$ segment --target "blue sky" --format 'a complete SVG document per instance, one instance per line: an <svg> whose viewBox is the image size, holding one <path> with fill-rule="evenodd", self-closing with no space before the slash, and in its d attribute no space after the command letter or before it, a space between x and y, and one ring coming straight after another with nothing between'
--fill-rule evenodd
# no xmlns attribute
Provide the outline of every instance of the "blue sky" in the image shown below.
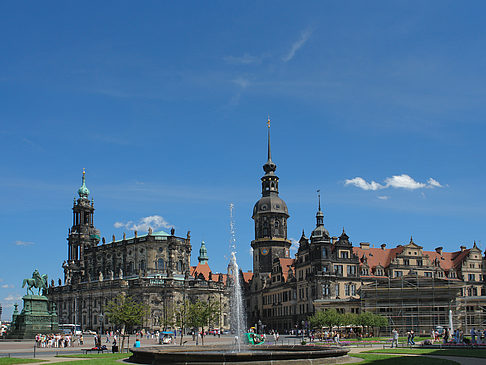
<svg viewBox="0 0 486 365"><path fill-rule="evenodd" d="M3 319L10 318L13 303L25 293L19 283L36 268L56 280L62 276L61 265L67 254L66 236L72 221L72 200L81 182L82 168L86 168L88 186L95 201L95 223L104 237L120 236L149 216L162 228L174 225L179 236L191 229L194 265L201 240L206 241L212 271L226 271L229 253L229 203L234 202L239 264L246 270L251 269L250 242L253 236L252 208L260 195L260 179L266 156L266 115L272 118L272 154L280 181L280 194L289 206L288 236L298 240L303 228L309 235L315 224L316 190L321 189L326 227L335 236L345 227L351 241L393 246L413 240L431 251L437 245L453 251L476 240L485 249L485 182L484 155L486 76L486 29L482 15L486 11L484 2L420 1L356 1L299 3L283 1L249 2L74 2L0 3L0 153L0 222L1 232L0 301L4 308Z"/></svg>

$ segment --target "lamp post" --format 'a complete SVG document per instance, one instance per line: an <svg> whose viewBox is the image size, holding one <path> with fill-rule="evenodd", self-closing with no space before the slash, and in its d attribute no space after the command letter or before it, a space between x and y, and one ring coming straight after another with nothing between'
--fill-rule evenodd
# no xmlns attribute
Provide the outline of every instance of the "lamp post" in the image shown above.
<svg viewBox="0 0 486 365"><path fill-rule="evenodd" d="M302 341L304 341L304 330L305 322L306 321L302 320Z"/></svg>
<svg viewBox="0 0 486 365"><path fill-rule="evenodd" d="M100 313L99 316L101 331L101 333L99 334L103 335L103 323L104 325L103 321L104 317L103 313Z"/></svg>

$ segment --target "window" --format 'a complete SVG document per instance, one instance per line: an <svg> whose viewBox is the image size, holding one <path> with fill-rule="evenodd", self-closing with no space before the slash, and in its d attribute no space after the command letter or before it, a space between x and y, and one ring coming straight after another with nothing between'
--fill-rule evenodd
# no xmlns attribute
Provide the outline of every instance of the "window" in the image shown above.
<svg viewBox="0 0 486 365"><path fill-rule="evenodd" d="M338 275L342 275L343 273L343 265L336 265L334 266L335 272Z"/></svg>
<svg viewBox="0 0 486 365"><path fill-rule="evenodd" d="M377 269L376 270L376 275L379 276L383 276L383 269L379 268Z"/></svg>
<svg viewBox="0 0 486 365"><path fill-rule="evenodd" d="M401 271L395 271L395 277L402 277L403 276L403 272Z"/></svg>
<svg viewBox="0 0 486 365"><path fill-rule="evenodd" d="M468 274L468 280L471 281L475 281L475 274Z"/></svg>
<svg viewBox="0 0 486 365"><path fill-rule="evenodd" d="M180 260L178 261L177 270L180 272L182 272L183 264L182 260Z"/></svg>
<svg viewBox="0 0 486 365"><path fill-rule="evenodd" d="M417 266L422 266L423 265L423 261L421 259L417 259Z"/></svg>
<svg viewBox="0 0 486 365"><path fill-rule="evenodd" d="M343 258L349 258L349 251L341 251L340 253L340 257Z"/></svg>
<svg viewBox="0 0 486 365"><path fill-rule="evenodd" d="M350 295L350 284L345 284L345 295L348 296Z"/></svg>
<svg viewBox="0 0 486 365"><path fill-rule="evenodd" d="M275 221L275 228L278 228L279 226L279 222L277 221Z"/></svg>
<svg viewBox="0 0 486 365"><path fill-rule="evenodd" d="M410 265L409 259L403 259L403 265L408 266Z"/></svg>
<svg viewBox="0 0 486 365"><path fill-rule="evenodd" d="M327 248L323 247L325 248L322 248L322 258L328 258L328 255Z"/></svg>
<svg viewBox="0 0 486 365"><path fill-rule="evenodd" d="M470 265L470 268L474 268L475 266L475 264L474 263L470 263L469 267Z"/></svg>
<svg viewBox="0 0 486 365"><path fill-rule="evenodd" d="M339 284L336 284L335 287L335 294L337 298L340 294L340 291Z"/></svg>
<svg viewBox="0 0 486 365"><path fill-rule="evenodd" d="M165 268L165 263L163 259L161 258L159 258L157 262L157 269L160 270L164 270Z"/></svg>
<svg viewBox="0 0 486 365"><path fill-rule="evenodd" d="M324 273L328 271L328 267L326 265L322 267L322 272L324 272Z"/></svg>
<svg viewBox="0 0 486 365"><path fill-rule="evenodd" d="M356 266L347 266L347 272L348 276L356 276Z"/></svg>
<svg viewBox="0 0 486 365"><path fill-rule="evenodd" d="M424 272L424 276L427 277L432 277L432 272Z"/></svg>
<svg viewBox="0 0 486 365"><path fill-rule="evenodd" d="M352 296L356 295L356 286L355 284L351 284L351 294Z"/></svg>
<svg viewBox="0 0 486 365"><path fill-rule="evenodd" d="M330 285L328 284L324 284L322 287L322 293L324 297L328 297L330 294Z"/></svg>
<svg viewBox="0 0 486 365"><path fill-rule="evenodd" d="M369 275L369 271L368 268L364 268L361 270L361 274L364 275Z"/></svg>

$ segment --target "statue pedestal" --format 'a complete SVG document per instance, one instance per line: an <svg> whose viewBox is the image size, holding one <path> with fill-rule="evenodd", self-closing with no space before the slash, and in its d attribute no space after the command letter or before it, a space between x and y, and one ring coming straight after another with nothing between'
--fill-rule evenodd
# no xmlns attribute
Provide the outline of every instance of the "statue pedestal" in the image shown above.
<svg viewBox="0 0 486 365"><path fill-rule="evenodd" d="M47 296L35 295L26 295L22 298L24 303L23 308L20 314L14 313L13 318L12 329L7 337L20 339L25 338L34 338L36 334L41 334L56 333L59 331L58 324L58 317L53 303L49 303Z"/></svg>

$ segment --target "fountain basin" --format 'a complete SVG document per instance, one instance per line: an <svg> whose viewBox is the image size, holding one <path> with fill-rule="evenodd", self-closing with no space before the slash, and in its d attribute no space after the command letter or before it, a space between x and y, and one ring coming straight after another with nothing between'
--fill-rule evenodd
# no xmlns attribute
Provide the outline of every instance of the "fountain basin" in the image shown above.
<svg viewBox="0 0 486 365"><path fill-rule="evenodd" d="M344 363L349 359L347 355L349 349L340 347L326 346L310 346L296 345L292 346L278 345L262 345L258 346L246 346L239 352L232 351L233 349L227 346L194 346L165 348L159 347L149 347L132 349L133 354L128 361L143 364L204 365L211 364L216 365L231 364L248 365L281 364L295 365L306 364L310 365Z"/></svg>

